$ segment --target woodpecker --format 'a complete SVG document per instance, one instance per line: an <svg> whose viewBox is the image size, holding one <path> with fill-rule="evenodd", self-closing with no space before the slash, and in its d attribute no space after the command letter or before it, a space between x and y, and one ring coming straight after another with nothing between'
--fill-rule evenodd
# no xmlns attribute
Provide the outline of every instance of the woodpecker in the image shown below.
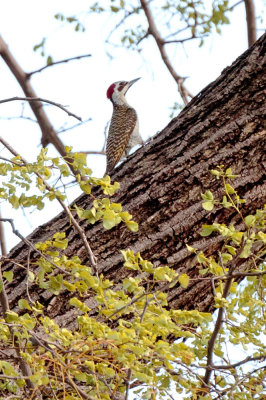
<svg viewBox="0 0 266 400"><path fill-rule="evenodd" d="M142 138L139 134L137 112L126 102L125 96L129 88L141 78L139 78L129 81L119 81L112 84L107 91L107 98L113 103L113 113L108 133L106 149L107 161L107 165L105 174L109 174L121 158L127 156L131 148L138 144L143 144Z"/></svg>

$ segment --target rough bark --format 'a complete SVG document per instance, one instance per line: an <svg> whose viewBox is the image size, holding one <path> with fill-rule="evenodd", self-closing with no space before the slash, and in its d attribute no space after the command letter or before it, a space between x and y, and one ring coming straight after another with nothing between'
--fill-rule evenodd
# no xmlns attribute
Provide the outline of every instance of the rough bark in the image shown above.
<svg viewBox="0 0 266 400"><path fill-rule="evenodd" d="M210 212L202 210L200 193L210 189L218 199L222 197L221 183L208 173L210 169L222 164L241 175L234 182L234 186L247 201L243 209L244 214L248 214L263 206L265 187L263 160L265 144L264 116L265 108L265 60L264 56L266 36L264 35L229 67L224 70L219 78L208 86L193 99L177 118L173 119L167 127L114 171L112 178L120 182L121 188L113 198L114 202L121 202L139 224L139 232L132 234L122 224L109 231L104 231L100 223L92 226L82 223L91 246L98 260L99 269L107 278L117 281L133 272L124 269L120 249L130 248L141 253L143 257L152 261L155 265L166 264L181 272L187 273L192 279L187 289L181 288L179 284L168 291L170 306L174 308L198 309L202 311L211 310L213 299L210 286L210 282L198 279L198 272L196 260L187 250L185 244L204 250L208 255L214 254L221 247L221 238L217 236L202 238L199 233L201 225L215 221L242 225L239 217L233 210L220 208ZM84 263L88 262L81 240L78 235L69 224L69 219L62 213L37 229L27 238L34 242L47 240L57 231L65 231L69 240L68 255L78 255ZM72 314L68 304L69 294L64 294L54 299L50 293L36 289L32 297L46 303L49 315L71 326ZM15 269L15 279L7 288L11 306L15 306L19 298L25 295L25 271L19 269L10 262L5 262L5 268ZM25 265L29 249L21 242L10 253L7 257ZM86 208L90 206L90 197L83 195L76 200L77 206ZM239 270L248 267L243 264L238 265ZM32 261L38 255L31 254ZM160 95L167 96L167 91Z"/></svg>

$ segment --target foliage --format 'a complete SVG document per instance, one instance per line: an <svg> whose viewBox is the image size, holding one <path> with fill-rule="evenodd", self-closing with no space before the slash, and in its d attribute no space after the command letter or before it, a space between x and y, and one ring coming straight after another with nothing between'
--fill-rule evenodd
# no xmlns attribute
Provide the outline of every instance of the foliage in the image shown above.
<svg viewBox="0 0 266 400"><path fill-rule="evenodd" d="M128 389L133 388L134 398L149 399L170 399L173 392L185 399L256 399L263 399L263 373L258 362L266 358L261 333L264 321L263 291L265 284L265 265L261 261L266 241L266 236L263 231L265 223L265 210L257 210L256 214L243 218L241 210L243 201L229 182L235 177L230 169L225 170L221 166L210 172L222 181L225 193L222 201L215 199L210 190L203 195L203 208L209 212L214 207L233 208L240 216L242 223L238 226L214 223L202 227L201 236L220 235L223 245L220 253L209 257L201 251L188 246L188 251L195 254L200 275L192 280L188 275L163 265L156 267L149 261L131 250L123 250L124 267L133 273L118 283L106 279L103 274L94 274L91 266L82 263L76 254L67 257L68 240L64 232L58 232L49 239L34 246L40 255L36 263L29 261L25 274L27 288L25 298L21 298L12 310L7 308L0 322L0 335L3 346L9 351L9 359L0 361L0 392L3 397L13 395L33 399L41 391L43 398L68 399L105 399L128 398ZM119 203L111 203L109 198L119 187L118 183L111 184L109 176L102 179L92 178L83 154L72 154L68 147L68 163L61 159L48 157L46 150L42 150L35 163L27 163L18 156L0 165L0 173L8 179L1 190L1 197L12 204L15 209L19 206L43 208L45 199L65 201L65 193L60 191L55 184L47 185L47 180L68 178L71 174L67 163L72 164L77 172L76 178L82 190L92 198L92 207L85 210L75 206L70 208L76 219L84 219L89 225L101 220L105 229L110 229L122 222L133 232L137 230L137 225ZM169 310L166 290L178 284L187 289L196 280L208 280L214 291L214 307L224 312L220 326L218 317L195 310ZM33 300L32 294L40 289L57 296L66 296L73 313L75 329L59 324L49 317L45 305ZM237 360L238 364L227 355L227 346L237 346L250 353L248 358ZM5 287L17 277L11 270L2 272L1 294L5 296ZM31 371L26 377L20 370L17 356L21 358ZM93 185L101 188L103 196L96 198L90 193ZM239 262L245 259L245 269L238 270ZM207 379L205 371L214 371L214 376ZM214 338L213 322L219 329ZM239 279L246 277L244 284L239 284ZM257 365L253 367L251 361L256 361ZM215 343L211 348L212 337ZM29 378L32 386L27 385Z"/></svg>
<svg viewBox="0 0 266 400"><path fill-rule="evenodd" d="M160 25L168 39L172 41L176 40L182 42L188 39L199 39L202 46L205 38L214 31L221 33L221 26L230 22L227 15L232 9L229 4L229 0L215 0L208 2L201 0L196 2L192 2L188 0L182 0L176 1L169 0L165 1L149 2L151 6L156 18L160 19ZM119 31L119 40L121 45L129 49L138 50L140 44L148 35L146 25L142 17L142 8L139 1L134 0L130 1L116 0L112 0L109 5L102 1L96 1L89 9L88 13L111 13L115 19L116 24L108 37L107 42L113 35L116 44L116 35L118 29ZM62 13L54 15L57 20L73 23L78 21L77 16L65 17ZM180 27L176 32L176 26ZM74 29L77 30L77 24ZM80 26L83 25L79 22Z"/></svg>

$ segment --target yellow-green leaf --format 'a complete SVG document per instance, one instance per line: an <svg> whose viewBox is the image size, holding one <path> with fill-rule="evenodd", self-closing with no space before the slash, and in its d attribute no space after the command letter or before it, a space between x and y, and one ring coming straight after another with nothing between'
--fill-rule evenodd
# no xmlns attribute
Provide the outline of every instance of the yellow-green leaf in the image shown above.
<svg viewBox="0 0 266 400"><path fill-rule="evenodd" d="M103 220L103 224L104 228L108 230L113 228L116 224L116 215L114 211L110 210L106 210L104 213Z"/></svg>
<svg viewBox="0 0 266 400"><path fill-rule="evenodd" d="M138 223L137 223L133 221L127 221L125 222L128 229L133 232L137 232L138 230Z"/></svg>
<svg viewBox="0 0 266 400"><path fill-rule="evenodd" d="M192 247L187 244L186 245L186 246L189 252L195 253L197 250L197 249Z"/></svg>
<svg viewBox="0 0 266 400"><path fill-rule="evenodd" d="M25 299L21 299L18 301L18 305L20 309L26 309L31 310L31 306L30 308L28 301Z"/></svg>
<svg viewBox="0 0 266 400"><path fill-rule="evenodd" d="M235 192L234 188L229 184L227 184L229 183L225 184L225 188L227 193L230 194L234 194Z"/></svg>
<svg viewBox="0 0 266 400"><path fill-rule="evenodd" d="M4 271L3 273L3 277L5 277L8 282L12 282L14 274L13 271Z"/></svg>
<svg viewBox="0 0 266 400"><path fill-rule="evenodd" d="M247 227L252 227L254 226L256 221L256 217L253 215L249 215L245 217L245 223Z"/></svg>
<svg viewBox="0 0 266 400"><path fill-rule="evenodd" d="M189 276L187 274L183 273L184 274L179 275L178 280L181 285L183 288L187 288L189 283Z"/></svg>
<svg viewBox="0 0 266 400"><path fill-rule="evenodd" d="M202 203L202 206L205 210L210 211L213 209L214 205L212 201L206 201Z"/></svg>

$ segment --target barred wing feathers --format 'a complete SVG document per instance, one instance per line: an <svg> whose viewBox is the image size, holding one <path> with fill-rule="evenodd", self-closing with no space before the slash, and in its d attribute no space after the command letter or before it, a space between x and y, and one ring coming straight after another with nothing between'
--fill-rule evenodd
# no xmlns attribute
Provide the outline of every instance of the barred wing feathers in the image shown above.
<svg viewBox="0 0 266 400"><path fill-rule="evenodd" d="M136 125L137 121L137 115L135 110L126 106L119 106L115 105L112 117L108 134L106 150L107 159L107 163L106 174L109 174L110 172L121 158L131 135Z"/></svg>

